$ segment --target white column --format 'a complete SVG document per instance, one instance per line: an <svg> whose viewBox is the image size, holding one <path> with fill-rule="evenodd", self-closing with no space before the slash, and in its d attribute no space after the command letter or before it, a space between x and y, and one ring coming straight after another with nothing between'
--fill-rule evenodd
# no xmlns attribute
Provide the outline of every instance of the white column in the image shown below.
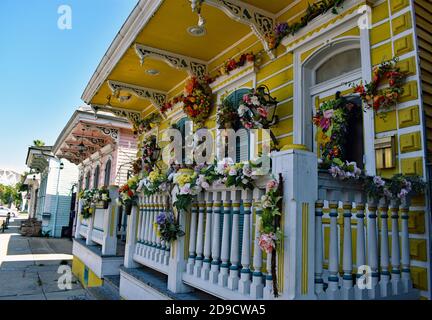
<svg viewBox="0 0 432 320"><path fill-rule="evenodd" d="M413 285L410 272L410 259L409 236L408 222L409 216L409 204L404 203L401 207L400 211L401 211L401 220L402 254L402 280L404 292L407 293L413 288Z"/></svg>
<svg viewBox="0 0 432 320"><path fill-rule="evenodd" d="M197 214L198 210L197 203L193 203L192 205L191 212L190 233L189 244L189 254L187 266L187 270L186 268L188 274L192 275L194 271L195 260L196 254L196 250L197 228Z"/></svg>
<svg viewBox="0 0 432 320"><path fill-rule="evenodd" d="M118 187L110 187L109 189L110 197L111 201L108 208L105 213L104 218L104 233L102 249L102 255L116 255L117 251L117 238L115 230L115 225L113 226L117 220L117 204L116 200L118 197Z"/></svg>
<svg viewBox="0 0 432 320"><path fill-rule="evenodd" d="M357 223L357 227L356 258L357 270L355 290L355 295L357 300L366 300L368 295L366 289L365 291L366 283L364 282L363 273L358 269L362 266L366 265L366 256L365 251L366 253L365 244L366 240L365 235L364 223L365 213L364 215L365 205L362 203L356 203L357 215L356 213Z"/></svg>
<svg viewBox="0 0 432 320"><path fill-rule="evenodd" d="M206 196L207 203L206 204L206 219L205 224L204 255L203 266L201 272L201 278L204 280L208 280L210 271L211 261L211 255L212 235L213 203L213 194L209 191Z"/></svg>
<svg viewBox="0 0 432 320"><path fill-rule="evenodd" d="M388 220L388 202L384 197L380 202L379 208L381 220L381 238L380 253L381 275L380 285L381 289L381 296L386 297L391 296L392 292L392 288L390 280L389 263L389 257Z"/></svg>
<svg viewBox="0 0 432 320"><path fill-rule="evenodd" d="M82 205L82 200L79 200L78 203L78 209L76 215L76 224L75 235L75 239L81 239L83 238L81 234L80 235L81 223L81 214L83 203ZM32 202L34 202L34 199L36 198L32 198Z"/></svg>
<svg viewBox="0 0 432 320"><path fill-rule="evenodd" d="M392 216L391 214L392 222L392 255L391 259L392 269L391 273L392 275L391 283L392 281L393 293L394 295L398 295L403 293L403 288L401 280L400 263L400 252L399 227L398 223L399 218L398 213L400 204L398 200L391 200L390 205L391 209Z"/></svg>
<svg viewBox="0 0 432 320"><path fill-rule="evenodd" d="M368 210L369 212L368 219L367 236L368 240L367 244L368 250L368 265L370 266L372 274L371 277L371 282L372 288L368 289L369 299L378 299L380 296L380 288L378 284L379 275L378 264L378 254L377 231L377 226L376 222L377 216L377 206L375 202L370 202L368 205Z"/></svg>
<svg viewBox="0 0 432 320"><path fill-rule="evenodd" d="M253 273L251 286L250 290L251 298L254 299L263 299L263 291L264 287L263 280L262 268L263 256L261 248L259 246L260 229L262 213L262 209L260 200L262 195L264 192L257 188L254 191L254 196L255 202L254 206L255 220L255 234L253 238L254 240L253 268L254 272Z"/></svg>
<svg viewBox="0 0 432 320"><path fill-rule="evenodd" d="M339 287L339 257L338 248L339 244L338 239L337 220L338 216L338 201L329 201L330 214L329 212L330 220L330 229L329 260L329 271L328 284L327 295L328 299L333 300L337 300L341 298Z"/></svg>
<svg viewBox="0 0 432 320"><path fill-rule="evenodd" d="M206 206L203 193L199 194L198 209L199 210L198 217L198 227L196 245L196 254L195 264L193 272L196 277L200 278L202 269L204 256L203 257L204 241L204 226L205 210Z"/></svg>
<svg viewBox="0 0 432 320"><path fill-rule="evenodd" d="M291 300L298 299L307 299L312 300L316 299L314 279L315 267L315 204L318 198L318 182L317 157L315 153L297 149L293 149L280 152L276 152L272 154L272 173L276 178L281 172L284 180L283 197L284 204L282 213L283 225L283 247L284 257L277 257L284 260L282 269L284 287L281 295L281 299Z"/></svg>
<svg viewBox="0 0 432 320"><path fill-rule="evenodd" d="M168 279L168 290L174 293L185 293L193 291L190 287L185 285L182 280L182 275L185 271L186 267L185 254L184 255L185 245L185 237L180 237L179 239L171 244L171 253L169 262ZM185 218L185 213L182 209L178 214L178 221L181 226L185 226L186 219Z"/></svg>
<svg viewBox="0 0 432 320"><path fill-rule="evenodd" d="M228 285L229 290L237 290L239 287L239 275L240 253L240 231L239 227L240 221L240 192L234 191L232 193L233 198L232 205L233 212L232 217L231 245L230 260L231 264L229 272Z"/></svg>
<svg viewBox="0 0 432 320"><path fill-rule="evenodd" d="M274 251L273 253L269 253L267 254L266 263L266 271L265 282L265 286L263 290L263 296L264 300L273 300L274 298L273 278L271 270L272 260L272 254L274 254Z"/></svg>
<svg viewBox="0 0 432 320"><path fill-rule="evenodd" d="M251 216L252 198L250 190L244 190L242 196L244 200L244 222L243 229L242 246L241 265L242 263L241 277L239 287L239 292L244 295L249 295L250 291L251 283L251 272L250 268L251 252L251 238L250 234L251 228Z"/></svg>
<svg viewBox="0 0 432 320"><path fill-rule="evenodd" d="M323 299L325 297L323 275L323 231L322 220L324 203L322 200L318 200L315 205L315 238L316 242L315 251L315 293L319 299Z"/></svg>
<svg viewBox="0 0 432 320"><path fill-rule="evenodd" d="M92 205L91 207L92 213L91 217L88 220L88 228L87 232L86 245L95 245L95 244L92 240L92 236L94 225L95 216L96 210L95 205Z"/></svg>
<svg viewBox="0 0 432 320"><path fill-rule="evenodd" d="M135 251L136 239L137 216L137 212L138 210L137 206L133 206L131 214L126 218L128 218L127 225L126 238L125 255L124 266L127 268L137 268L138 264L134 262L133 257Z"/></svg>
<svg viewBox="0 0 432 320"><path fill-rule="evenodd" d="M231 209L231 204L230 191L222 191L223 211L223 227L222 234L221 257L222 262L220 268L220 272L218 278L218 286L226 287L228 283L229 269L230 265L229 257L230 259L230 237L231 229L230 231Z"/></svg>
<svg viewBox="0 0 432 320"><path fill-rule="evenodd" d="M212 256L211 269L209 273L209 278L211 283L214 284L218 283L218 279L220 263L220 250L221 246L220 227L221 203L221 198L219 193L214 193L213 219L212 245Z"/></svg>

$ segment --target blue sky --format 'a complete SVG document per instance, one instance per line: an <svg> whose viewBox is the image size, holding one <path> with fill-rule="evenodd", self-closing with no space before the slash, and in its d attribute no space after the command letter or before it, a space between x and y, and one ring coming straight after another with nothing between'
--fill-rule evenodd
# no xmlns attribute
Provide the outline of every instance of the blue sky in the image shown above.
<svg viewBox="0 0 432 320"><path fill-rule="evenodd" d="M52 145L76 108L83 104L81 94L101 59L124 22L138 1L135 0L0 0L0 164L0 168L22 171L26 169L25 160L27 149L35 139L41 139L48 145ZM60 30L56 24L60 16L57 12L60 5L68 5L72 10L72 30Z"/></svg>

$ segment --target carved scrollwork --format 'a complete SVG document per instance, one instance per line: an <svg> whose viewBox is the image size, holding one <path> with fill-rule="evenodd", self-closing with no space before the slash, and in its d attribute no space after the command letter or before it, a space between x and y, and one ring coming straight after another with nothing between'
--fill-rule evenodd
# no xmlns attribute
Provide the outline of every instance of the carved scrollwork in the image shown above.
<svg viewBox="0 0 432 320"><path fill-rule="evenodd" d="M162 50L146 46L139 44L135 44L135 50L142 64L147 57L152 57L164 61L169 65L174 68L187 71L190 76L195 76L201 78L205 76L207 72L207 66L204 62L177 54Z"/></svg>
<svg viewBox="0 0 432 320"><path fill-rule="evenodd" d="M147 99L151 101L158 109L161 109L166 101L166 93L156 90L124 83L113 81L108 81L108 84L114 94L116 94L122 90L129 92L133 94L137 97L143 99Z"/></svg>

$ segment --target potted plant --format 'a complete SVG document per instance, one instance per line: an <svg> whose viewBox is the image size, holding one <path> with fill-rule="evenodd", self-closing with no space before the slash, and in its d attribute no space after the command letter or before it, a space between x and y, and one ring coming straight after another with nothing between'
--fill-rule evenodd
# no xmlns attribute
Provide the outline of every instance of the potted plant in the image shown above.
<svg viewBox="0 0 432 320"><path fill-rule="evenodd" d="M98 200L103 203L103 208L108 210L109 204L111 201L109 193L109 191L105 185L98 190Z"/></svg>

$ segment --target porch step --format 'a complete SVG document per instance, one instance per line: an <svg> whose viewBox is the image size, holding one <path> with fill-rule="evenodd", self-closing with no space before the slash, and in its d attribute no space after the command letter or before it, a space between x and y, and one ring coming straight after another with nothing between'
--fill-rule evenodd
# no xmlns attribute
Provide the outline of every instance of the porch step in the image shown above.
<svg viewBox="0 0 432 320"><path fill-rule="evenodd" d="M144 266L141 267L136 269L130 269L123 267L120 268L120 272L122 292L121 293L122 298L130 300L164 299L169 300L217 300L219 299L202 291L191 288L192 292L188 293L176 294L167 289L168 276L166 275Z"/></svg>
<svg viewBox="0 0 432 320"><path fill-rule="evenodd" d="M121 300L121 298L119 292L120 276L105 276L104 279L104 283L102 287L87 288L88 293L90 294L94 301L95 300Z"/></svg>

